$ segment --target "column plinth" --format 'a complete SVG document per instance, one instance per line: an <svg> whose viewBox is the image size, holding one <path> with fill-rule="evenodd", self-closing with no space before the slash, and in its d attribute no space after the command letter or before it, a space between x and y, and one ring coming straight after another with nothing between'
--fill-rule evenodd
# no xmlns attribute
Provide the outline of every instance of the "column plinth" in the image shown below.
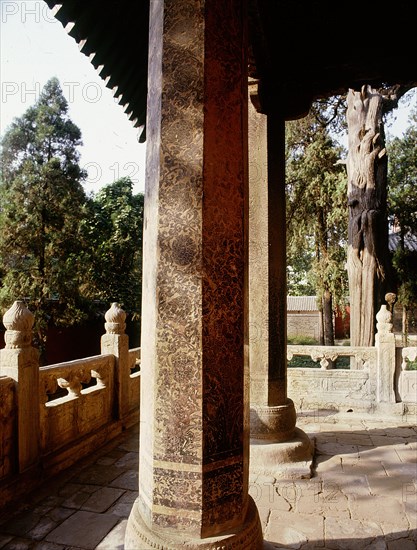
<svg viewBox="0 0 417 550"><path fill-rule="evenodd" d="M250 415L250 429L251 439L258 439L273 442L280 442L290 440L294 434L296 426L296 413L293 401L287 398L284 404L275 406L261 405L256 404L251 406Z"/></svg>
<svg viewBox="0 0 417 550"><path fill-rule="evenodd" d="M170 535L168 540L163 532L159 533L155 530L151 530L143 520L137 508L134 507L129 518L129 527L125 541L125 550L137 550L139 541L141 550L153 550L157 548L161 550L235 550L236 548L249 549L263 548L263 538L259 523L258 511L252 498L249 497L248 509L245 517L237 532L233 532L219 536L201 539L200 537L181 536L181 534Z"/></svg>

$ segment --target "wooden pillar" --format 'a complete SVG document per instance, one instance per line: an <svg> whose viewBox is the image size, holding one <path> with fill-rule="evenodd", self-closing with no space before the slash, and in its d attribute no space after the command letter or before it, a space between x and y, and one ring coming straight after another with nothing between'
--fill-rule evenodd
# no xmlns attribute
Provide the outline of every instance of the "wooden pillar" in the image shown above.
<svg viewBox="0 0 417 550"><path fill-rule="evenodd" d="M247 107L246 14L242 0L208 0L200 2L185 0L152 0L151 5L147 137L147 170L145 194L142 327L141 400L139 494L129 518L125 541L126 550L153 548L238 548L256 550L262 548L262 533L257 509L248 491L249 442L247 378L244 359L244 282L245 248L244 206L247 181Z"/></svg>

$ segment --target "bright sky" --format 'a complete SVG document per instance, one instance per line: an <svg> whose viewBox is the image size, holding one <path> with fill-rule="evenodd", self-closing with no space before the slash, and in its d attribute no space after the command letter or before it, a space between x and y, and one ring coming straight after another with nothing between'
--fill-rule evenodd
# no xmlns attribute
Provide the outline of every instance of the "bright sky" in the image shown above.
<svg viewBox="0 0 417 550"><path fill-rule="evenodd" d="M129 176L134 184L134 192L144 191L145 144L138 144L139 132L128 118L87 57L79 51L76 41L66 33L60 22L55 19L44 0L0 0L1 13L0 26L0 77L1 91L0 114L0 134L2 135L14 118L22 115L36 100L45 83L54 75L59 79L64 94L69 104L69 116L81 130L84 145L80 148L81 156L81 166L89 172L84 186L87 192L95 191L121 177Z"/></svg>
<svg viewBox="0 0 417 550"><path fill-rule="evenodd" d="M49 78L55 76L59 79L65 96L69 104L69 116L81 129L84 144L81 150L81 165L89 172L85 187L87 192L94 191L120 177L131 176L135 192L144 191L145 155L145 144L138 144L139 131L135 129L102 80L87 57L79 51L75 40L66 33L62 26L54 17L43 0L0 0L1 13L0 26L0 77L1 91L0 114L0 134L2 135L14 118L22 115L36 100L42 88ZM417 105L417 94L415 89L411 99L397 109L396 122L387 129L387 135L401 135L406 126L410 107Z"/></svg>

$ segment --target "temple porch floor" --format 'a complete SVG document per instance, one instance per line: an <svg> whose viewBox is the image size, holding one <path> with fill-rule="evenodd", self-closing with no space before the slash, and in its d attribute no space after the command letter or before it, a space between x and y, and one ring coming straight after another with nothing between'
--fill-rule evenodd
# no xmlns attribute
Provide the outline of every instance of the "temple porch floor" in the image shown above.
<svg viewBox="0 0 417 550"><path fill-rule="evenodd" d="M298 414L297 426L315 440L315 455L310 478L296 480L250 475L250 493L257 504L264 532L265 549L336 549L415 550L417 546L417 429L415 416L408 418L349 412L337 413L333 411L317 410ZM125 528L132 505L137 495L138 477L138 426L134 426L87 458L49 481L15 505L9 505L0 515L0 550L123 550Z"/></svg>

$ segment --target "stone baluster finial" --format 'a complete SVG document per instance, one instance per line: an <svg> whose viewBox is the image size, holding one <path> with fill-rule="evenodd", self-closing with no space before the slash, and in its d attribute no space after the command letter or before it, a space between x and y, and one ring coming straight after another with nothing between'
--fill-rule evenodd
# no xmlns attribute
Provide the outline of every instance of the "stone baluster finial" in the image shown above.
<svg viewBox="0 0 417 550"><path fill-rule="evenodd" d="M34 316L25 305L23 301L18 300L14 302L10 309L6 311L3 317L3 323L6 329L5 336L5 349L21 349L29 347L32 342L32 329L34 322Z"/></svg>
<svg viewBox="0 0 417 550"><path fill-rule="evenodd" d="M106 322L105 325L105 329L107 334L124 334L126 326L125 319L126 321L126 312L122 309L118 303L115 302L111 304L110 309L106 312L105 317Z"/></svg>
<svg viewBox="0 0 417 550"><path fill-rule="evenodd" d="M377 332L380 334L387 334L392 333L393 326L392 321L392 315L388 308L386 304L382 304L380 309L376 316L377 324Z"/></svg>

